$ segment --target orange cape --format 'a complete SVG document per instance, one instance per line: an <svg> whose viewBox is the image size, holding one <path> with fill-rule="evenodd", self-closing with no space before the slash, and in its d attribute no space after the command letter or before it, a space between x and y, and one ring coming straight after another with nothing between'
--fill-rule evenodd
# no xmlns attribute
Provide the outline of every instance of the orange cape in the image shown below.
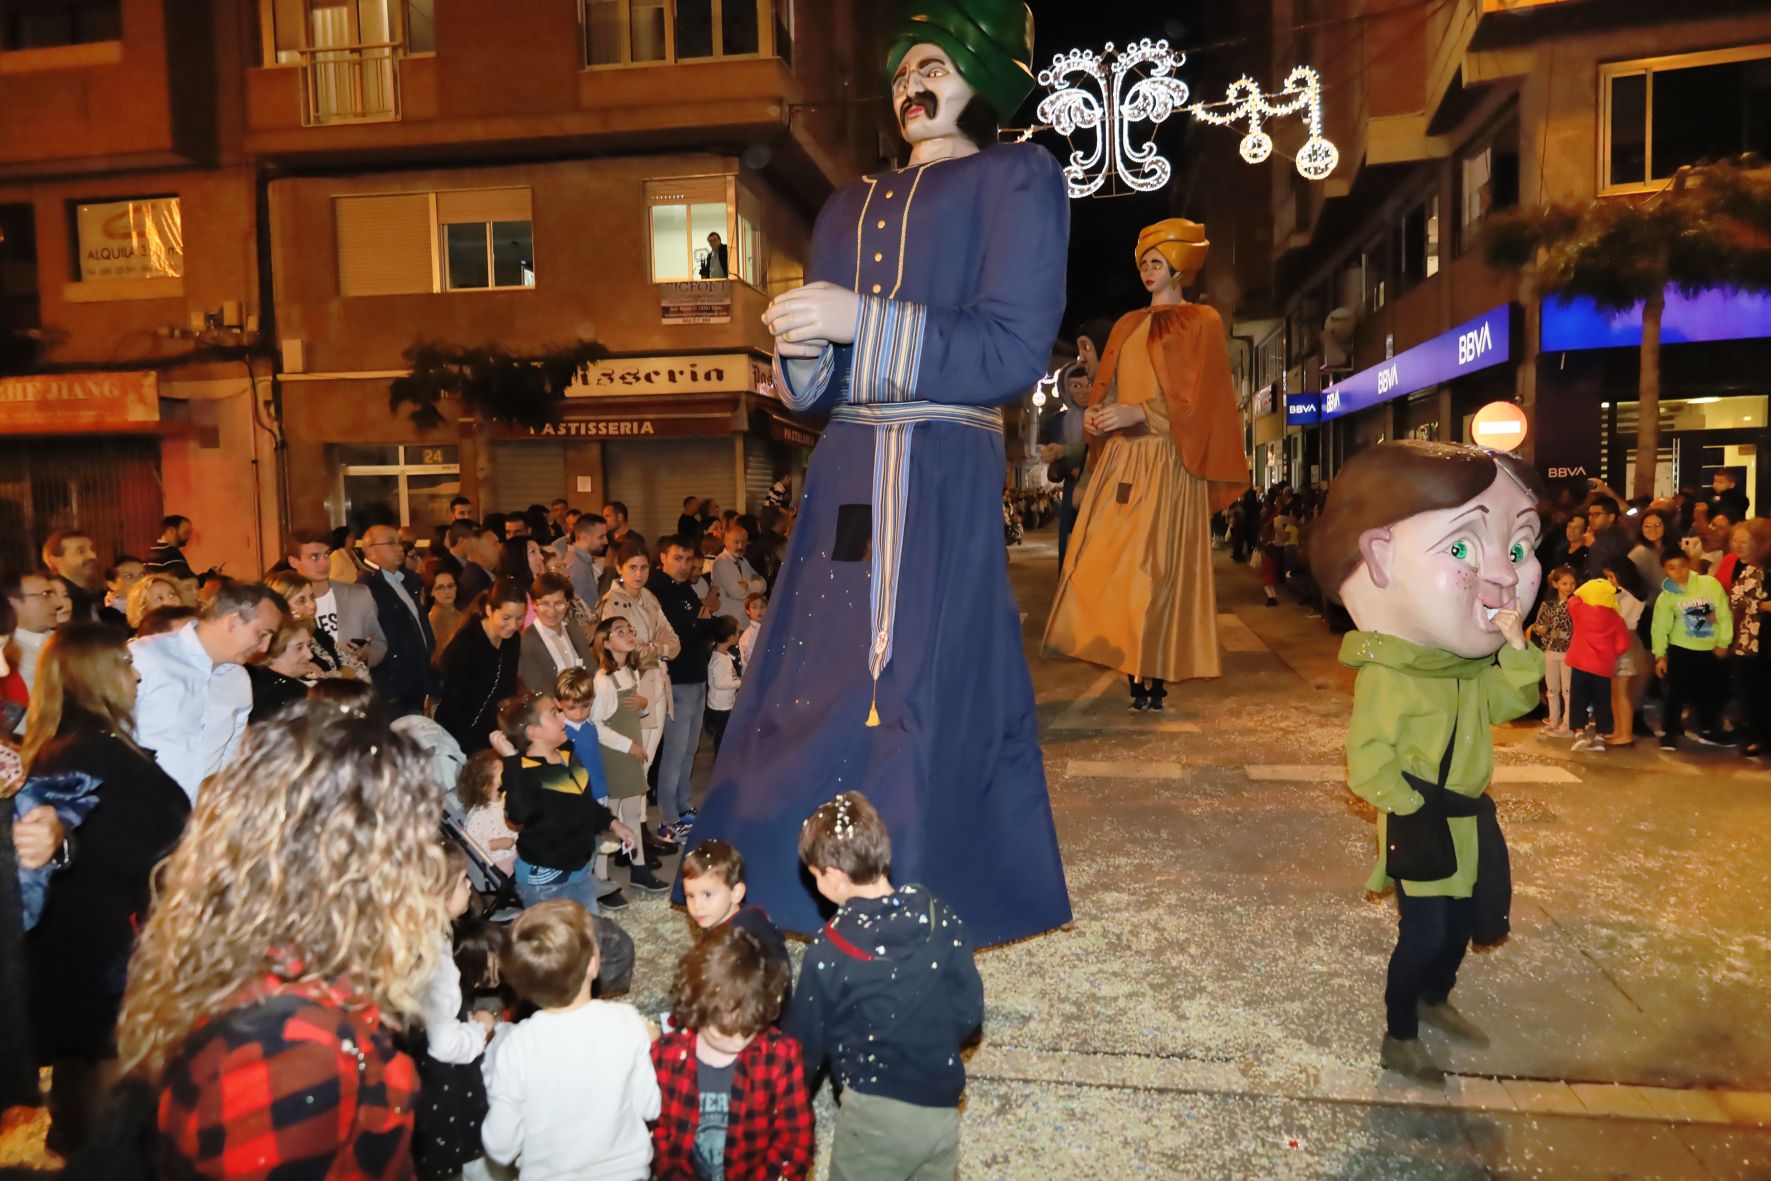
<svg viewBox="0 0 1771 1181"><path fill-rule="evenodd" d="M1144 317L1152 317L1148 338L1151 360L1158 375L1171 425L1171 437L1187 472L1209 484L1211 512L1223 511L1249 487L1249 467L1243 447L1243 431L1234 393L1221 318L1211 306L1192 303L1135 310L1122 317L1113 328L1088 397L1088 406L1102 402L1116 374L1120 351ZM1090 461L1094 462L1106 438L1087 433Z"/></svg>

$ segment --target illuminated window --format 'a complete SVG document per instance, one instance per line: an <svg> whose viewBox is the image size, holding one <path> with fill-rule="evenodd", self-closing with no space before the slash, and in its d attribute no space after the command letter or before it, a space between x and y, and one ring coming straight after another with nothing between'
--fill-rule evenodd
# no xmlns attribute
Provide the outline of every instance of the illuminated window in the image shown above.
<svg viewBox="0 0 1771 1181"><path fill-rule="evenodd" d="M647 181L646 193L652 281L661 283L726 277L738 279L762 288L766 281L766 248L756 199L731 176L716 176Z"/></svg>

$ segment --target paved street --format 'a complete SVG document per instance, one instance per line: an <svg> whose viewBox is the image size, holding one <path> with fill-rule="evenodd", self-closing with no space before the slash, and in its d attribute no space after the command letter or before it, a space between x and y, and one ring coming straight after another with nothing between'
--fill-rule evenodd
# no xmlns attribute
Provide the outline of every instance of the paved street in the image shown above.
<svg viewBox="0 0 1771 1181"><path fill-rule="evenodd" d="M1479 1053L1428 1041L1459 1077L1433 1094L1380 1079L1373 1065L1382 1024L1378 993L1394 927L1393 904L1367 904L1359 888L1371 860L1371 815L1339 785L1349 678L1333 659L1337 640L1298 606L1262 610L1252 575L1219 557L1224 679L1177 687L1165 715L1128 714L1122 682L1085 666L1033 658L1052 792L1076 910L1074 928L982 955L989 1014L983 1043L972 1057L962 1175L967 1178L1771 1178L1771 1024L1766 1015L1771 933L1771 774L1714 751L1664 756L1652 747L1586 756L1536 739L1534 723L1497 731L1497 798L1512 848L1517 890L1513 939L1495 954L1471 956L1456 997L1495 1042ZM689 937L683 917L649 898L621 914L640 947L634 999L646 1012L661 1009L671 965ZM1035 535L1011 557L1032 653L1056 574L1050 535ZM34 1119L0 1142L0 1164L37 1162Z"/></svg>
<svg viewBox="0 0 1771 1181"><path fill-rule="evenodd" d="M1298 606L1262 609L1252 575L1218 559L1225 677L1180 688L1157 718L1126 713L1123 684L1084 667L1034 658L1052 790L1078 915L1074 930L983 956L991 1018L973 1065L966 1175L1020 1178L1035 1168L1086 1177L1771 1177L1771 1023L1766 1023L1771 775L1712 752L1666 757L1653 748L1581 756L1536 738L1534 723L1497 731L1497 798L1512 846L1517 891L1514 938L1495 954L1470 957L1458 1001L1495 1039L1482 1053L1430 1044L1461 1076L1439 1095L1386 1083L1372 1067L1382 1024L1378 992L1394 928L1394 907L1361 901L1372 846L1370 813L1341 787L1342 733L1352 678L1334 659L1338 641ZM1055 575L1047 537L1017 551L1013 569L1034 645Z"/></svg>

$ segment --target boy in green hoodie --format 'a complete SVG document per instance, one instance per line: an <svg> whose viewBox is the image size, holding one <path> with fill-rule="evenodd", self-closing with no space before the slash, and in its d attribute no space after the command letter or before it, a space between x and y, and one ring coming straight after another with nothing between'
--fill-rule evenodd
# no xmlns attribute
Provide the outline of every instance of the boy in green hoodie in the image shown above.
<svg viewBox="0 0 1771 1181"><path fill-rule="evenodd" d="M1733 621L1727 593L1715 577L1691 571L1689 558L1682 551L1671 551L1661 561L1666 577L1655 603L1651 637L1657 672L1664 680L1662 749L1675 749L1683 729L1681 716L1686 703L1695 704L1701 728L1694 737L1705 745L1732 745L1719 723L1720 690L1726 683L1719 660L1726 657L1733 635Z"/></svg>
<svg viewBox="0 0 1771 1181"><path fill-rule="evenodd" d="M1511 885L1504 843L1487 790L1493 766L1490 725L1521 716L1535 706L1544 665L1541 652L1525 643L1520 614L1536 597L1542 574L1535 554L1541 523L1535 510L1536 476L1517 458L1469 447L1407 440L1377 445L1353 458L1336 477L1311 539L1310 564L1322 587L1344 604L1360 629L1345 636L1340 659L1358 670L1347 740L1348 786L1377 809L1378 859L1366 887L1375 894L1395 882L1400 925L1385 987L1386 1032L1379 1059L1386 1068L1432 1086L1445 1077L1418 1037L1422 1020L1466 1044L1487 1044L1483 1031L1451 1005L1449 997L1468 946L1492 946L1506 937Z"/></svg>

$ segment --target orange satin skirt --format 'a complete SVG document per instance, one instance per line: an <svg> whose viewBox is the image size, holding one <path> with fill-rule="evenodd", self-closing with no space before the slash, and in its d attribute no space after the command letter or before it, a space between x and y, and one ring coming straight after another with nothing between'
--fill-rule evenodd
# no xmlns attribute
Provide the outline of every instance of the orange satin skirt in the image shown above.
<svg viewBox="0 0 1771 1181"><path fill-rule="evenodd" d="M1169 681L1220 676L1214 583L1211 564L1208 485L1187 471L1165 431L1131 438L1120 436L1108 440L1085 479L1065 564L1043 642L1044 650L1144 678Z"/></svg>

